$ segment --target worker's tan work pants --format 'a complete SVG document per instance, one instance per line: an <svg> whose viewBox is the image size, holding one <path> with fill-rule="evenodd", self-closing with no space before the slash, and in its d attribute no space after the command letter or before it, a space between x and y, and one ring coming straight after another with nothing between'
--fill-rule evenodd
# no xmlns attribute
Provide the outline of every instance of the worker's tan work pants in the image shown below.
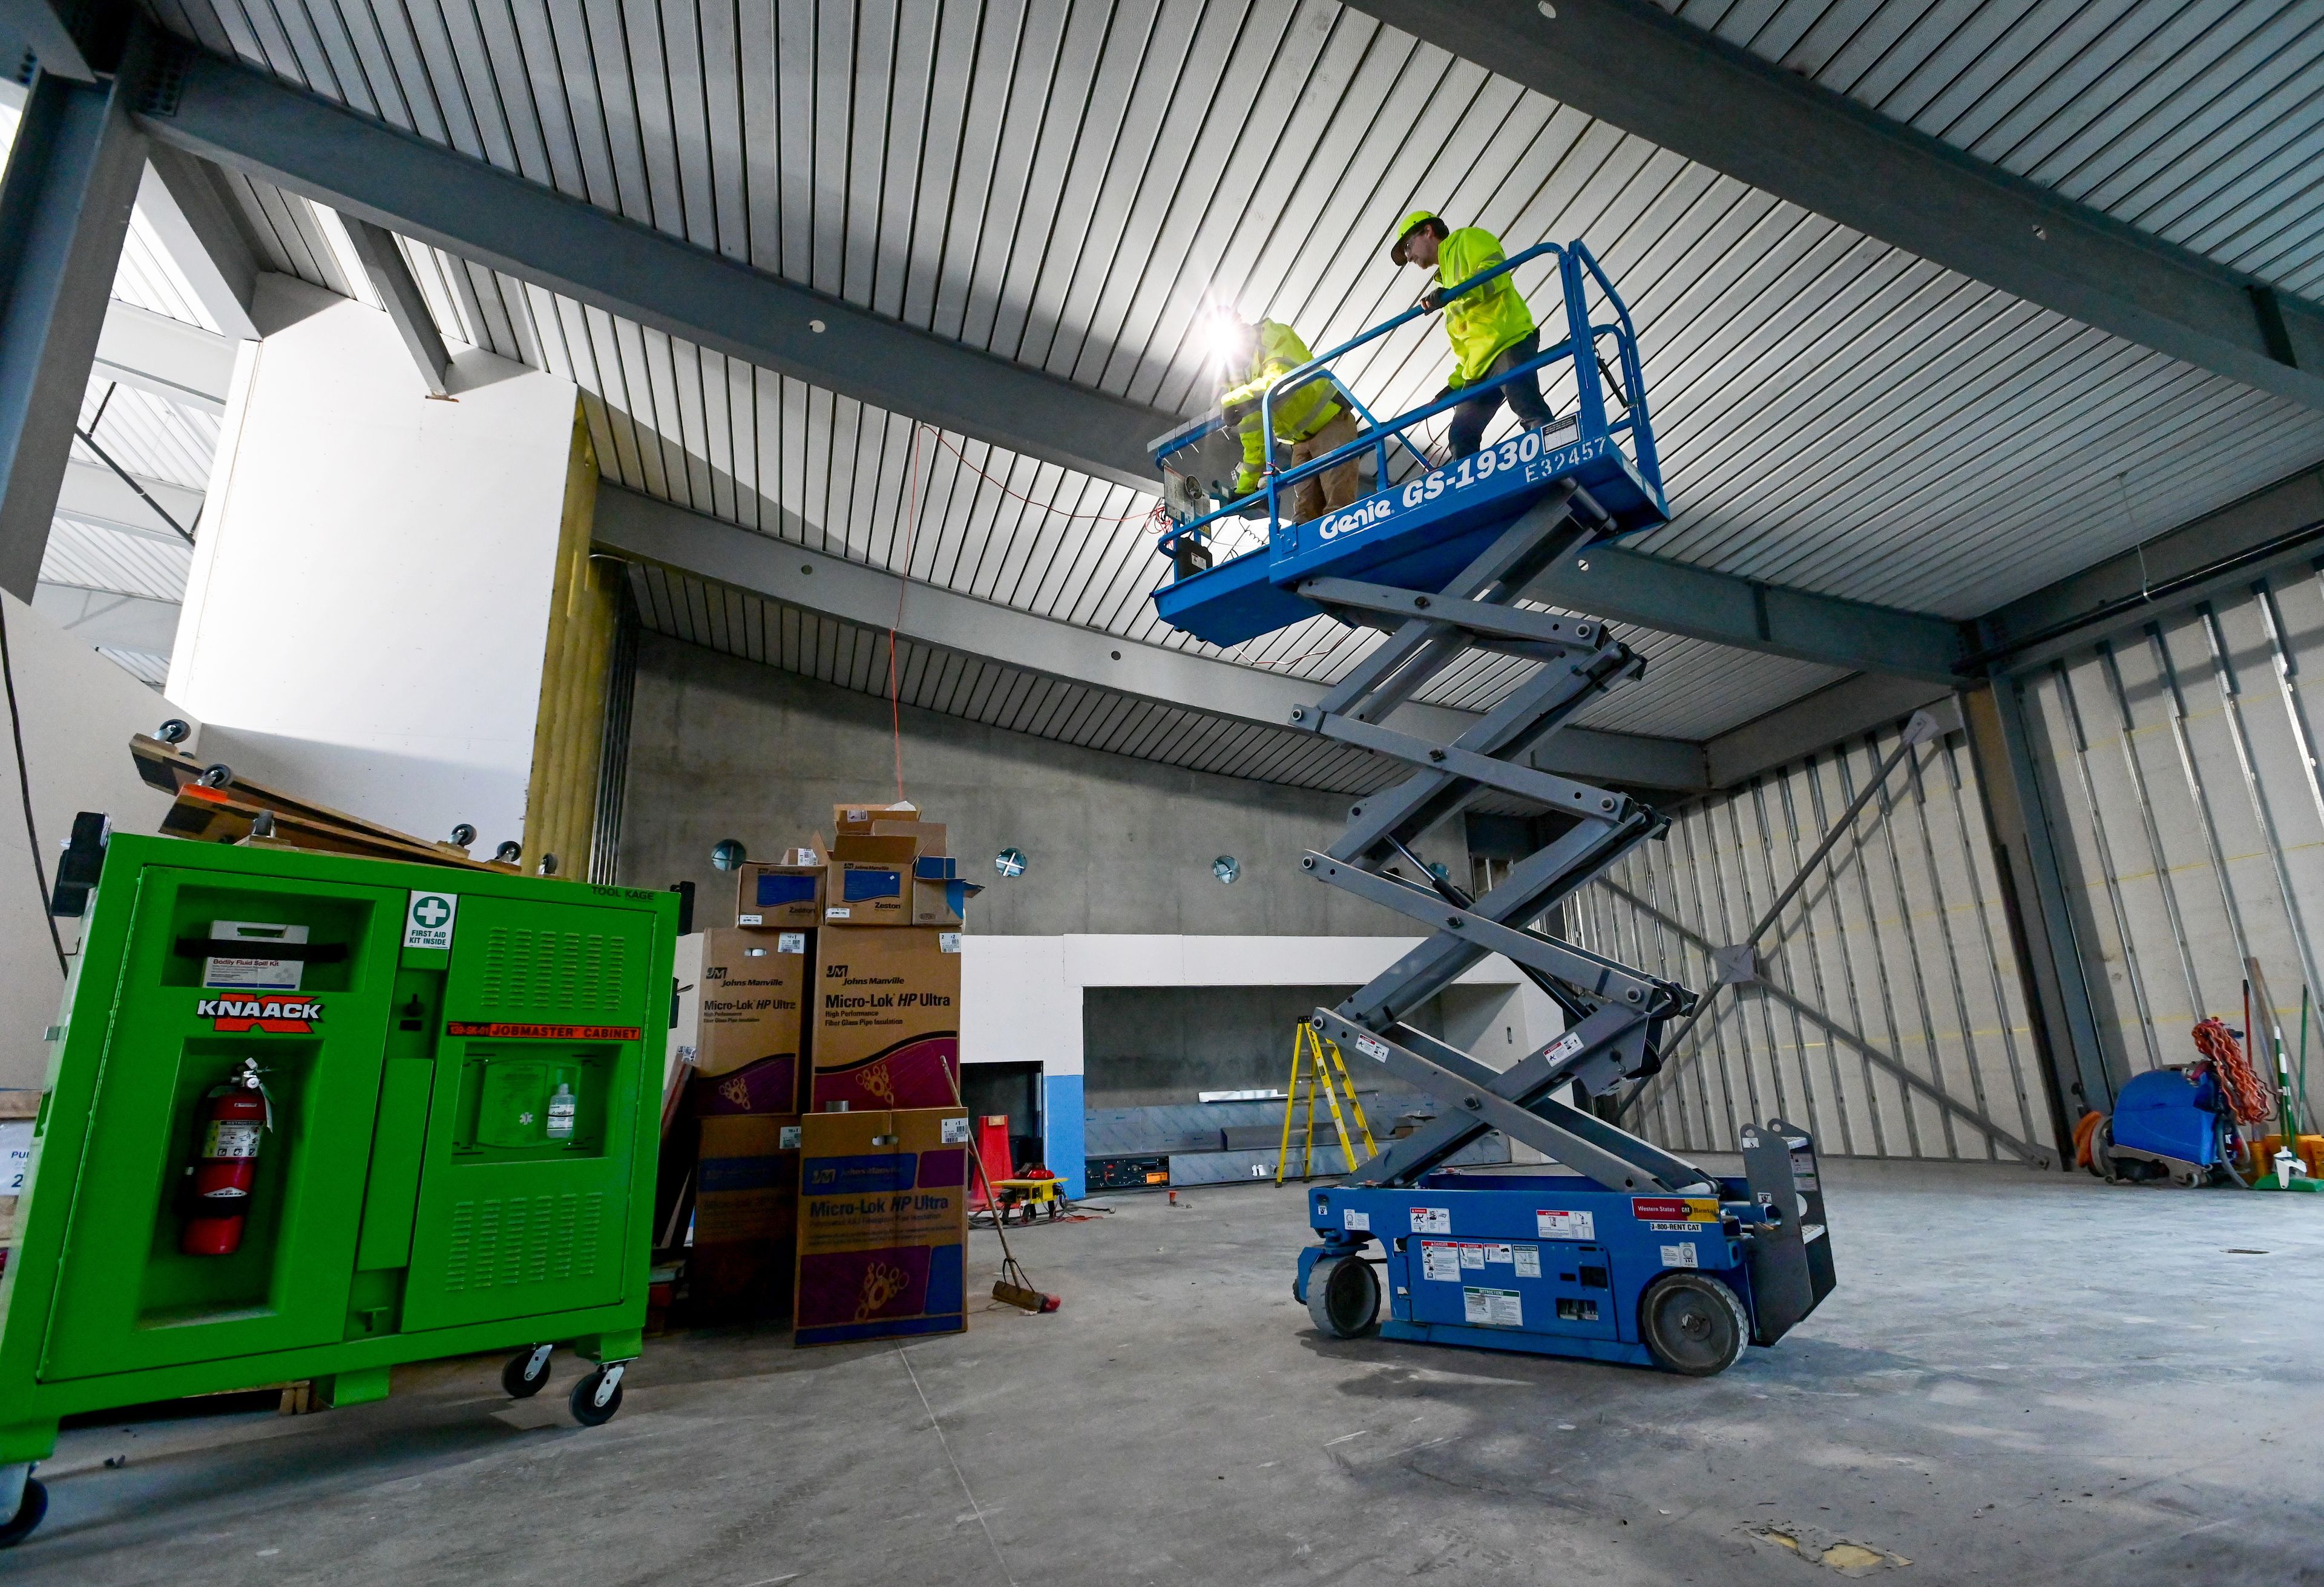
<svg viewBox="0 0 2324 1587"><path fill-rule="evenodd" d="M1353 503L1360 491L1360 454L1352 454L1343 462L1296 482L1292 505L1295 522L1304 523ZM1360 432L1351 413L1343 407L1337 416L1314 434L1290 445L1291 464L1295 467L1355 440Z"/></svg>

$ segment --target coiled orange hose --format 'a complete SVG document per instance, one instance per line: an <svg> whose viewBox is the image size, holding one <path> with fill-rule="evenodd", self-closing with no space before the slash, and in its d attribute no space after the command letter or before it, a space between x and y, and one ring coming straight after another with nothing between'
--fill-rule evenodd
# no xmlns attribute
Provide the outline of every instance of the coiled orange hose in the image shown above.
<svg viewBox="0 0 2324 1587"><path fill-rule="evenodd" d="M2271 1116L2274 1110L2273 1091L2260 1081L2235 1033L2218 1018L2207 1018L2193 1028L2192 1038L2203 1061L2196 1067L2209 1066L2234 1119L2240 1124L2255 1124Z"/></svg>

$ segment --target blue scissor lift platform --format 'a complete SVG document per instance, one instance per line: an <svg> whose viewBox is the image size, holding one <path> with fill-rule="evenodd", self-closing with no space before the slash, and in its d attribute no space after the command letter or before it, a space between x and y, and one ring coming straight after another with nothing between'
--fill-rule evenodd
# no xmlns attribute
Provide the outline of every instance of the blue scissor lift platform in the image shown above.
<svg viewBox="0 0 2324 1587"><path fill-rule="evenodd" d="M1499 383L1545 374L1572 380L1573 417L1436 466L1406 436L1476 390L1462 390L1382 422L1331 371L1332 362L1425 312L1409 310L1282 376L1259 403L1267 455L1274 458L1272 412L1282 393L1324 380L1369 427L1356 441L1294 468L1271 468L1262 490L1217 507L1229 430L1213 417L1154 442L1173 527L1160 540L1176 575L1153 594L1164 619L1211 644L1236 644L1322 614L1386 636L1342 682L1285 724L1400 760L1410 774L1355 806L1340 839L1301 862L1317 878L1409 916L1432 934L1342 1004L1311 1016L1317 1032L1434 1098L1435 1119L1357 1166L1338 1187L1307 1192L1319 1244L1302 1252L1294 1289L1323 1331L1651 1364L1699 1375L1724 1370L1748 1343L1771 1345L1819 1303L1835 1281L1813 1143L1805 1132L1777 1119L1743 1132L1744 1177L1718 1177L1618 1127L1586 1104L1657 1072L1666 1024L1694 1011L1691 990L1565 943L1534 922L1668 822L1631 795L1538 769L1530 752L1609 688L1640 674L1644 664L1599 621L1518 606L1526 585L1563 557L1667 519L1634 332L1626 307L1583 244L1543 244L1450 289L1453 298L1538 258L1554 260L1565 335ZM1564 1011L1563 1034L1499 1072L1405 1022L1404 1016L1493 953L1504 954ZM1435 874L1413 850L1424 832L1489 795L1523 798L1563 818L1555 836L1480 897ZM1541 664L1451 744L1417 738L1387 724L1427 683L1479 648ZM1370 464L1376 489L1351 505L1296 524L1283 510L1299 481L1356 458ZM1448 1160L1492 1129L1537 1148L1555 1165L1527 1175L1452 1170ZM1266 524L1265 543L1213 566L1209 547L1223 525L1255 515Z"/></svg>

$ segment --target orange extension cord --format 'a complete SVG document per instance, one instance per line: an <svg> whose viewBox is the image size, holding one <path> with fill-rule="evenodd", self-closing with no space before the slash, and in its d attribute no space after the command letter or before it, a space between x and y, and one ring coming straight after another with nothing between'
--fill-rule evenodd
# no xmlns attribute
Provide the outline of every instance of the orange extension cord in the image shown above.
<svg viewBox="0 0 2324 1587"><path fill-rule="evenodd" d="M2192 1037L2204 1063L2209 1066L2234 1119L2240 1124L2256 1124L2274 1113L2274 1093L2260 1080L2235 1034L2218 1019L2211 1016L2193 1027Z"/></svg>

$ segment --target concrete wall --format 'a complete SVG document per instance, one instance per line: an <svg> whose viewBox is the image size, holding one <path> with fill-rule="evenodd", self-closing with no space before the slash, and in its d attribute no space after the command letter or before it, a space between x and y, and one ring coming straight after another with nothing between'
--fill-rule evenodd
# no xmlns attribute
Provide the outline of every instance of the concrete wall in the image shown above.
<svg viewBox="0 0 2324 1587"><path fill-rule="evenodd" d="M2037 1151L2057 1146L1965 735L1957 729L1922 745L1896 769L1760 942L1761 982L1717 991L1710 1013L1689 1027L1625 1123L1676 1151L1730 1152L1743 1124L1778 1115L1812 1133L1822 1154L2019 1161L2021 1154L1996 1139L1997 1130ZM1567 932L1584 947L1711 994L1717 984L1707 950L1739 941L1899 741L1888 729L1853 738L1680 811L1664 841L1644 844L1568 903Z"/></svg>
<svg viewBox="0 0 2324 1587"><path fill-rule="evenodd" d="M2056 836L2104 1067L2104 1095L2084 1084L2067 1111L2112 1108L2114 1091L2138 1072L2194 1061L2191 1026L2209 1015L2242 1029L2246 958L2257 959L2288 1052L2298 1055L2303 987L2324 994L2324 768L2319 768L2319 706L2309 683L2324 673L2324 583L2314 571L2292 570L2006 681L2022 693L2047 818ZM2324 1106L2324 1063L2311 1062L2301 1111L2311 1121Z"/></svg>
<svg viewBox="0 0 2324 1587"><path fill-rule="evenodd" d="M1250 988L1266 1014L1247 1031L1200 1030L1176 1039L1187 1055L1287 1048L1291 1004L1259 989L1358 986L1416 942L1413 923L1315 882L1296 863L1343 825L1342 798L1168 767L906 709L901 719L906 793L947 829L951 849L989 889L972 904L964 945L963 1060L1041 1064L1048 1161L1079 1188L1089 988ZM835 803L893 797L896 745L885 702L650 634L640 644L619 878L632 886L696 883L698 925L731 923L735 882L709 863L714 845L731 837L761 856L827 830ZM1555 1008L1497 957L1479 966L1440 1001L1447 1037L1472 1040L1486 1062L1508 1062L1562 1030ZM1419 847L1424 858L1467 876L1466 844L1448 826ZM999 879L989 858L1005 845L1024 849L1030 863L1021 877ZM1222 885L1211 868L1221 853L1241 861L1241 879Z"/></svg>
<svg viewBox="0 0 2324 1587"><path fill-rule="evenodd" d="M1090 987L1084 997L1085 1097L1092 1109L1195 1103L1204 1090L1283 1087L1288 1076L1290 1032L1316 1007L1334 1005L1352 986L1179 987Z"/></svg>
<svg viewBox="0 0 2324 1587"><path fill-rule="evenodd" d="M971 905L970 930L979 935L1138 932L1314 936L1410 935L1410 922L1311 879L1296 863L1305 850L1323 848L1345 822L1342 798L1166 766L905 708L902 718L906 793L948 830L952 851L988 890ZM761 856L826 830L834 803L895 797L895 752L887 702L656 636L644 637L639 658L619 876L627 885L658 886L689 878L698 885L697 923L732 923L734 880L709 864L713 846L729 837ZM1466 848L1449 827L1422 854L1466 877ZM1021 877L1000 880L991 858L1006 845L1022 849L1030 863ZM1241 880L1226 886L1213 876L1212 859L1225 853L1242 862Z"/></svg>
<svg viewBox="0 0 2324 1587"><path fill-rule="evenodd" d="M454 401L430 400L385 314L278 275L262 277L258 316L271 332L240 367L229 400L172 659L169 691L212 726L209 753L249 776L427 838L439 838L463 820L477 827L484 848L521 836L576 399L572 383L469 350L457 356Z"/></svg>
<svg viewBox="0 0 2324 1587"><path fill-rule="evenodd" d="M171 799L143 784L134 767L126 743L132 733L151 732L166 718L190 716L12 595L1 594L42 871L52 884L59 850L81 810L108 813L120 831L156 831ZM0 730L0 947L9 968L0 979L0 1089L40 1087L45 1081L44 1031L57 1017L63 984L47 923L47 900L35 878L11 735ZM77 951L80 922L58 922L67 952Z"/></svg>

